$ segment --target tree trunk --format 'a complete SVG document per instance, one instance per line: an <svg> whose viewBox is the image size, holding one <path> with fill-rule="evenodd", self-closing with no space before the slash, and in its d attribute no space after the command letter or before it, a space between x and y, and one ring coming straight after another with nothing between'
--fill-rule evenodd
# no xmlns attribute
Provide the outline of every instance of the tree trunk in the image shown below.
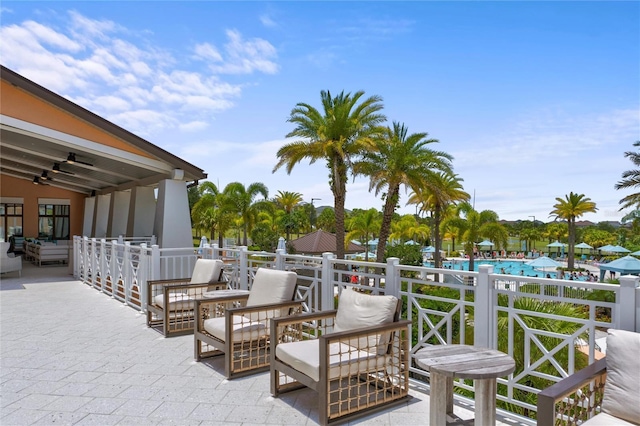
<svg viewBox="0 0 640 426"><path fill-rule="evenodd" d="M345 251L345 233L344 214L346 194L346 165L338 158L334 160L334 168L332 171L333 178L332 189L334 196L334 204L336 227L336 231L335 235L336 239L336 255L338 259L344 259Z"/></svg>
<svg viewBox="0 0 640 426"><path fill-rule="evenodd" d="M568 231L569 235L568 244L568 250L567 269L571 272L574 268L574 254L575 248L574 250L575 242L575 217L570 217L568 223Z"/></svg>
<svg viewBox="0 0 640 426"><path fill-rule="evenodd" d="M378 244L377 249L376 262L382 263L384 262L384 258L386 246L390 233L391 222L397 200L399 189L399 185L393 188L389 188L383 209L383 215Z"/></svg>

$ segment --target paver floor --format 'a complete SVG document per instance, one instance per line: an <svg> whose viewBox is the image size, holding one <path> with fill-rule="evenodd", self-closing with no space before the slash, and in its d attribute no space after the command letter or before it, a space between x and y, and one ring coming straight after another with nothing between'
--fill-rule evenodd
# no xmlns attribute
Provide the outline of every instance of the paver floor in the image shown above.
<svg viewBox="0 0 640 426"><path fill-rule="evenodd" d="M223 378L224 366L220 357L198 363L193 360L193 336L165 338L156 331L146 327L144 315L114 299L72 278L65 267L45 267L34 269L25 265L22 278L0 277L0 425L257 425L272 424L293 425L316 424L318 419L316 394L309 390L299 390L274 399L269 392L269 372L256 374L230 381ZM360 420L357 424L418 425L428 424L429 403L425 388L417 383L411 391L413 398L407 403ZM473 413L456 406L456 413L465 418L473 417Z"/></svg>

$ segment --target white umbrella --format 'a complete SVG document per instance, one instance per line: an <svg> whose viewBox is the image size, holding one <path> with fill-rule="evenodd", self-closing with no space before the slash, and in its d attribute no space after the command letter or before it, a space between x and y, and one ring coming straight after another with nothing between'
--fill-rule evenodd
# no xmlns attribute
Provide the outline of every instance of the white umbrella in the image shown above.
<svg viewBox="0 0 640 426"><path fill-rule="evenodd" d="M277 249L286 250L286 241L284 237L279 237L277 247Z"/></svg>
<svg viewBox="0 0 640 426"><path fill-rule="evenodd" d="M552 268L554 269L562 265L561 264L546 256L541 256L533 260L526 262L525 264L534 268L542 269L542 271L545 271L545 268Z"/></svg>

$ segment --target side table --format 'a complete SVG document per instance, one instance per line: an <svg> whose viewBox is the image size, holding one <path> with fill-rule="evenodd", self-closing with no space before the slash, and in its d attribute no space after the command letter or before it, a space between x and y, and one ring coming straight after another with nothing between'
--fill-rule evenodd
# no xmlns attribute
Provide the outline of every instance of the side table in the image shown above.
<svg viewBox="0 0 640 426"><path fill-rule="evenodd" d="M430 426L446 426L447 415L453 415L453 378L473 379L475 392L475 426L496 425L496 406L497 378L505 376L515 371L515 360L507 354L496 350L466 345L438 345L420 349L413 356L418 366L429 371L431 388L430 399Z"/></svg>

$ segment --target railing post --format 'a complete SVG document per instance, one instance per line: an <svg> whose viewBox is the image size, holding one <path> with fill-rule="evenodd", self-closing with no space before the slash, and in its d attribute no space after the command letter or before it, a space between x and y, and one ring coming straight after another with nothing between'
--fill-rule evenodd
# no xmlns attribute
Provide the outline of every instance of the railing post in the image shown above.
<svg viewBox="0 0 640 426"><path fill-rule="evenodd" d="M620 283L619 300L616 301L619 305L617 310L618 314L618 328L623 330L634 331L639 331L636 311L638 304L636 300L638 293L637 289L640 278L632 275L626 275L619 278Z"/></svg>
<svg viewBox="0 0 640 426"><path fill-rule="evenodd" d="M239 278L238 276L239 281L240 289L244 290L248 290L248 250L246 246L241 246L239 252Z"/></svg>
<svg viewBox="0 0 640 426"><path fill-rule="evenodd" d="M157 280L162 279L161 274L161 261L160 250L158 245L154 244L151 248L151 259L150 276L147 278L150 280Z"/></svg>
<svg viewBox="0 0 640 426"><path fill-rule="evenodd" d="M77 236L73 236L73 274L74 278L79 279L79 253L81 246L81 238Z"/></svg>
<svg viewBox="0 0 640 426"><path fill-rule="evenodd" d="M335 308L334 301L334 290L332 268L332 261L334 258L334 254L330 252L326 252L322 254L322 273L320 290L321 288L321 303L320 310L331 310Z"/></svg>
<svg viewBox="0 0 640 426"><path fill-rule="evenodd" d="M140 301L139 299L141 312L147 312L147 291L148 287L147 283L149 274L149 253L146 243L140 243L140 253L138 269L138 286L139 292Z"/></svg>
<svg viewBox="0 0 640 426"><path fill-rule="evenodd" d="M492 320L491 313L492 313L491 304L491 290L489 278L489 274L493 273L493 265L480 265L477 283L475 290L474 317L474 346L492 348L492 335L495 325Z"/></svg>
<svg viewBox="0 0 640 426"><path fill-rule="evenodd" d="M96 249L96 238L91 238L90 242L91 246L91 284L95 289L96 285L96 272L97 268L96 266L97 262Z"/></svg>
<svg viewBox="0 0 640 426"><path fill-rule="evenodd" d="M282 249L277 249L276 251L275 268L278 270L285 270L285 260L286 250Z"/></svg>
<svg viewBox="0 0 640 426"><path fill-rule="evenodd" d="M83 269L82 276L82 280L86 285L88 282L88 271L90 263L89 264L88 255L88 246L89 240L87 236L83 237L83 246L82 244L83 256L82 255L83 261L82 260Z"/></svg>
<svg viewBox="0 0 640 426"><path fill-rule="evenodd" d="M106 241L104 238L100 240L100 254L99 262L100 266L99 270L100 276L100 289L103 290L106 286L107 273L106 275L107 268L106 243Z"/></svg>
<svg viewBox="0 0 640 426"><path fill-rule="evenodd" d="M128 302L127 301L127 288L133 286L133 276L132 259L131 244L127 240L124 244L125 251L124 249L123 272L123 278L122 282L124 298L125 299L124 303ZM113 296L117 298L117 293L118 287L116 282L116 285L112 287Z"/></svg>
<svg viewBox="0 0 640 426"><path fill-rule="evenodd" d="M385 280L385 286L384 295L392 295L398 298L400 297L400 279L398 270L397 266L401 263L399 258L392 257L387 259L386 275Z"/></svg>
<svg viewBox="0 0 640 426"><path fill-rule="evenodd" d="M211 245L212 255L212 259L220 259L222 258L218 243L214 243L212 244Z"/></svg>
<svg viewBox="0 0 640 426"><path fill-rule="evenodd" d="M113 289L115 284L119 281L120 277L120 271L118 267L118 253L117 240L112 240L109 249L111 253L110 258L110 273L109 280L110 278L111 289Z"/></svg>

